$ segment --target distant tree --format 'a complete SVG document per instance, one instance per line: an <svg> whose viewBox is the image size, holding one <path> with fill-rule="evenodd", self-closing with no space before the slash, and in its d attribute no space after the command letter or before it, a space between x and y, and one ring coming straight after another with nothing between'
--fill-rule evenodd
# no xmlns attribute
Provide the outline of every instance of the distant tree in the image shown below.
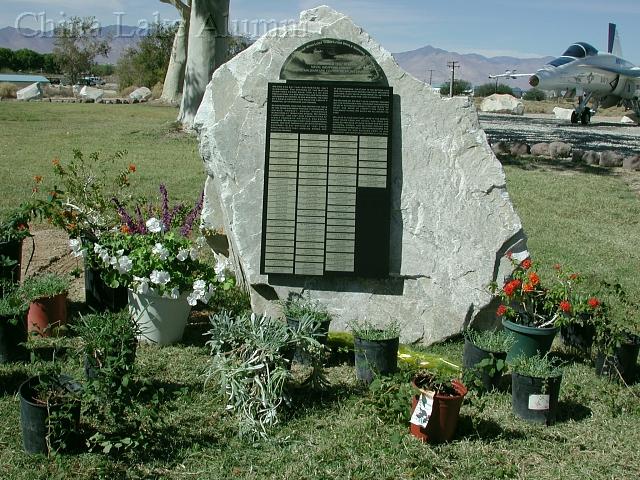
<svg viewBox="0 0 640 480"><path fill-rule="evenodd" d="M0 71L8 71L14 69L14 53L11 49L5 48L0 48Z"/></svg>
<svg viewBox="0 0 640 480"><path fill-rule="evenodd" d="M52 53L48 53L43 55L43 69L45 73L54 74L61 73L58 65L56 62L55 57Z"/></svg>
<svg viewBox="0 0 640 480"><path fill-rule="evenodd" d="M164 80L170 59L174 41L178 26L167 26L156 23L139 43L137 47L128 49L118 62L116 67L121 89L134 85L151 87Z"/></svg>
<svg viewBox="0 0 640 480"><path fill-rule="evenodd" d="M514 95L512 88L507 85L499 83L496 90L496 83L486 83L476 87L475 86L474 93L476 97L486 97L496 93L501 94L505 94Z"/></svg>
<svg viewBox="0 0 640 480"><path fill-rule="evenodd" d="M98 76L102 77L106 77L114 74L115 72L115 66L111 64L99 64L94 66L92 69L92 73L93 73Z"/></svg>
<svg viewBox="0 0 640 480"><path fill-rule="evenodd" d="M72 17L70 20L56 27L54 31L55 38L54 45L54 53L56 61L62 71L68 78L72 84L77 83L83 73L89 72L96 63L96 57L101 56L106 57L110 51L110 40L97 38L95 17Z"/></svg>
<svg viewBox="0 0 640 480"><path fill-rule="evenodd" d="M42 70L44 66L44 58L42 54L29 49L21 49L14 52L14 70L26 72L38 72Z"/></svg>
<svg viewBox="0 0 640 480"><path fill-rule="evenodd" d="M453 96L462 95L466 91L471 90L472 86L470 82L463 80L455 80L453 86ZM449 96L450 92L450 82L446 82L441 85L440 90L441 96Z"/></svg>
<svg viewBox="0 0 640 480"><path fill-rule="evenodd" d="M523 95L523 100L541 101L546 100L546 95L544 91L537 88L533 88L529 90Z"/></svg>

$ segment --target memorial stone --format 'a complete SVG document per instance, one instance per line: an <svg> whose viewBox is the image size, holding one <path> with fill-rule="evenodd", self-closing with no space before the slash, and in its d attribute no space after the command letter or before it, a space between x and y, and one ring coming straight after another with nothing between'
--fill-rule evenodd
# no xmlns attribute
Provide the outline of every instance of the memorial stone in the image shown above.
<svg viewBox="0 0 640 480"><path fill-rule="evenodd" d="M458 333L469 324L497 325L489 284L511 274L511 266L504 256L510 250L519 258L527 256L524 232L507 194L504 173L479 125L477 113L466 98L443 99L399 67L391 55L346 16L324 6L303 12L299 23L271 31L214 73L194 123L208 175L202 224L226 235L238 280L250 290L253 310L279 315L277 300L287 299L288 293L304 291L324 304L336 318L331 328L343 331L350 320L367 320L380 325L396 319L402 326L402 341L430 343Z"/></svg>

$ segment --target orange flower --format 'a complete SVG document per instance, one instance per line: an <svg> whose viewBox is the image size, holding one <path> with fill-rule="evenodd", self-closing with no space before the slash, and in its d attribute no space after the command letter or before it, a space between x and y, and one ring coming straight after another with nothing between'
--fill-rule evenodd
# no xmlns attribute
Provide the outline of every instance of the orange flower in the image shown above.
<svg viewBox="0 0 640 480"><path fill-rule="evenodd" d="M37 184L40 184L42 182L43 178L41 175L38 175L34 176L34 179Z"/></svg>
<svg viewBox="0 0 640 480"><path fill-rule="evenodd" d="M532 283L526 282L523 287L523 291L528 293L534 291L534 286Z"/></svg>
<svg viewBox="0 0 640 480"><path fill-rule="evenodd" d="M527 270L532 267L532 263L531 259L527 258L521 264L522 267Z"/></svg>
<svg viewBox="0 0 640 480"><path fill-rule="evenodd" d="M538 285L540 283L540 279L536 272L530 272L529 275L529 279L531 283L532 286Z"/></svg>
<svg viewBox="0 0 640 480"><path fill-rule="evenodd" d="M555 263L557 264L554 264L553 268L558 271L561 270L562 267L561 266L559 263Z"/></svg>
<svg viewBox="0 0 640 480"><path fill-rule="evenodd" d="M56 158L52 160L52 163L54 167L59 167L60 165L60 160Z"/></svg>
<svg viewBox="0 0 640 480"><path fill-rule="evenodd" d="M128 169L128 171L132 173L136 172L136 166L133 164L129 164Z"/></svg>
<svg viewBox="0 0 640 480"><path fill-rule="evenodd" d="M564 300L560 302L559 307L562 311L566 313L570 313L572 309L572 307L569 301L565 300Z"/></svg>
<svg viewBox="0 0 640 480"><path fill-rule="evenodd" d="M572 273L569 277L570 280L576 280L579 276L578 272L573 274Z"/></svg>
<svg viewBox="0 0 640 480"><path fill-rule="evenodd" d="M506 294L508 296L512 296L515 292L521 285L521 281L516 279L509 282L504 285L503 290Z"/></svg>
<svg viewBox="0 0 640 480"><path fill-rule="evenodd" d="M597 298L593 297L591 298L589 298L588 303L589 307L590 307L593 309L597 308L600 304L600 302Z"/></svg>
<svg viewBox="0 0 640 480"><path fill-rule="evenodd" d="M121 232L126 234L131 233L131 232L130 228L126 225L122 225L120 228L120 230Z"/></svg>

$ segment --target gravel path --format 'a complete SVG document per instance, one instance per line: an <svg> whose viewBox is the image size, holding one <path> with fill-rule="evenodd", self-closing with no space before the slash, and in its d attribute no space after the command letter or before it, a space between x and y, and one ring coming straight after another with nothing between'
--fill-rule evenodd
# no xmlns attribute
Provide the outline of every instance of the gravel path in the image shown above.
<svg viewBox="0 0 640 480"><path fill-rule="evenodd" d="M562 141L570 144L575 148L598 151L613 150L625 155L640 154L640 126L617 123L620 119L609 117L593 117L591 125L572 124L568 121L556 120L553 115L541 114L528 114L524 116L479 113L480 122L491 142L504 141L509 142L522 141L531 145L541 142Z"/></svg>

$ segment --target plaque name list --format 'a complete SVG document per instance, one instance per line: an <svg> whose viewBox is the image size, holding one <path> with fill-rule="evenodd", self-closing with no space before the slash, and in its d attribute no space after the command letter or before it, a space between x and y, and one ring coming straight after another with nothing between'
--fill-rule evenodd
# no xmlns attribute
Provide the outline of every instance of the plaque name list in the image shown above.
<svg viewBox="0 0 640 480"><path fill-rule="evenodd" d="M283 275L388 277L391 150L392 88L373 85L336 82L290 82L269 84L261 274Z"/></svg>

